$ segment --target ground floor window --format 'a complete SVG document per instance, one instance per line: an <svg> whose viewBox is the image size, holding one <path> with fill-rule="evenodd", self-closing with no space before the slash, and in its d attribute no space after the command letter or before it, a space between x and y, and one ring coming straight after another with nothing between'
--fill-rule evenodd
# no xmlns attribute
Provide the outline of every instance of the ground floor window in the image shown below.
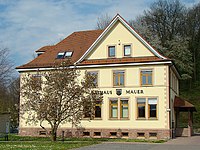
<svg viewBox="0 0 200 150"><path fill-rule="evenodd" d="M146 110L145 112L146 99L144 98L138 98L137 101L138 114L138 118L145 118L145 114Z"/></svg>
<svg viewBox="0 0 200 150"><path fill-rule="evenodd" d="M128 100L126 99L120 99L120 118L128 118Z"/></svg>
<svg viewBox="0 0 200 150"><path fill-rule="evenodd" d="M102 101L97 101L95 107L95 118L101 118L101 113Z"/></svg>
<svg viewBox="0 0 200 150"><path fill-rule="evenodd" d="M118 118L118 99L111 99L110 102L110 118Z"/></svg>
<svg viewBox="0 0 200 150"><path fill-rule="evenodd" d="M94 108L89 107L90 105L89 104L85 104L84 107L84 118L101 118L102 108L102 101L96 101Z"/></svg>
<svg viewBox="0 0 200 150"><path fill-rule="evenodd" d="M151 118L157 118L157 98L148 98L148 117Z"/></svg>
<svg viewBox="0 0 200 150"><path fill-rule="evenodd" d="M111 100L110 98L109 106L110 104L109 108L110 106L110 118L113 119L120 119L121 117L121 119L125 118L123 119L128 119L129 115L129 110L128 99L126 98L112 98Z"/></svg>
<svg viewBox="0 0 200 150"><path fill-rule="evenodd" d="M141 118L142 119L143 117L145 120L148 115L148 118L157 118L157 98L137 98L137 118Z"/></svg>

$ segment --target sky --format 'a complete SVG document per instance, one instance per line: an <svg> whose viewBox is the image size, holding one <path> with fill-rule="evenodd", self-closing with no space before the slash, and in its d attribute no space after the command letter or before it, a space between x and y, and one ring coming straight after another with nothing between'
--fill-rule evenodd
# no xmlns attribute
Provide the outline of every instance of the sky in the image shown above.
<svg viewBox="0 0 200 150"><path fill-rule="evenodd" d="M72 33L76 31L91 30L95 29L98 17L102 15L107 14L112 17L113 17L118 13L127 21L135 18L149 8L149 6L156 0L0 0L0 44L1 48L9 48L10 58L13 63L15 67L26 63L33 59L35 54L35 51L40 48L47 45L53 45L66 37ZM200 2L200 0L181 0L185 5L189 7L196 3Z"/></svg>

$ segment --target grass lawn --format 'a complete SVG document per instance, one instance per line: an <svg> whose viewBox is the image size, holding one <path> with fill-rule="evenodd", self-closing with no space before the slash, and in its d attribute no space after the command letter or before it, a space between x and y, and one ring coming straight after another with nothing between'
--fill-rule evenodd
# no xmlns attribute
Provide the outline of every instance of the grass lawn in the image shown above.
<svg viewBox="0 0 200 150"><path fill-rule="evenodd" d="M57 141L59 142L43 141L12 141L8 142L0 142L0 149L3 150L66 150L70 149L75 148L86 146L94 144L97 144L98 142L91 141L83 142L79 142L73 141L69 142L65 142Z"/></svg>
<svg viewBox="0 0 200 150"><path fill-rule="evenodd" d="M1 138L0 139L0 150L64 150L76 148L86 146L103 142L142 142L157 143L161 143L166 142L163 140L149 140L129 139L116 139L96 138L66 138L64 142L63 143L59 137L56 142L52 142L48 137L33 137L23 136L13 135L9 135L9 141L2 141L5 139Z"/></svg>

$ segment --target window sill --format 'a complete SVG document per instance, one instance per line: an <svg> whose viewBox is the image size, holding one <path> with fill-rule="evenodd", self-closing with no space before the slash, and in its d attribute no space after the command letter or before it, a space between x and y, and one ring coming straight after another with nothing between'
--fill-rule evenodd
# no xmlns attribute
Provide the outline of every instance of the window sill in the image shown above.
<svg viewBox="0 0 200 150"><path fill-rule="evenodd" d="M124 55L123 58L131 58L133 56L129 55Z"/></svg>
<svg viewBox="0 0 200 150"><path fill-rule="evenodd" d="M119 118L121 119L115 118L110 118L107 120L111 120L124 121L129 121L131 119L127 118Z"/></svg>
<svg viewBox="0 0 200 150"><path fill-rule="evenodd" d="M138 118L135 120L148 120L145 118Z"/></svg>
<svg viewBox="0 0 200 150"><path fill-rule="evenodd" d="M93 120L90 118L82 118L82 120L86 121L89 120Z"/></svg>
<svg viewBox="0 0 200 150"><path fill-rule="evenodd" d="M148 120L146 121L153 120L158 120L158 118L138 118L135 120Z"/></svg>
<svg viewBox="0 0 200 150"><path fill-rule="evenodd" d="M153 87L153 85L141 85L141 87Z"/></svg>
<svg viewBox="0 0 200 150"><path fill-rule="evenodd" d="M118 86L114 85L113 84L113 88L124 88L126 86L124 85Z"/></svg>
<svg viewBox="0 0 200 150"><path fill-rule="evenodd" d="M158 118L148 118L148 120L158 120Z"/></svg>
<svg viewBox="0 0 200 150"><path fill-rule="evenodd" d="M124 119L126 121L127 120L131 120L128 118L122 118L118 119L123 121Z"/></svg>
<svg viewBox="0 0 200 150"><path fill-rule="evenodd" d="M95 118L92 120L102 120L102 118Z"/></svg>
<svg viewBox="0 0 200 150"><path fill-rule="evenodd" d="M102 118L92 118L94 119L90 118L82 118L83 121L87 121L96 120L102 120Z"/></svg>
<svg viewBox="0 0 200 150"><path fill-rule="evenodd" d="M112 120L116 121L120 119L116 118L110 118L107 120Z"/></svg>

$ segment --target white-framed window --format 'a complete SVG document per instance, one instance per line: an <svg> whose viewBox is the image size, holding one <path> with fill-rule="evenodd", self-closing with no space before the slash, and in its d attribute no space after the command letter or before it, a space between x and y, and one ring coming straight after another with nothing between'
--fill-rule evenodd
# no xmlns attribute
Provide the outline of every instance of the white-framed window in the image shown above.
<svg viewBox="0 0 200 150"><path fill-rule="evenodd" d="M65 57L71 57L73 52L72 51L69 51L65 52Z"/></svg>
<svg viewBox="0 0 200 150"><path fill-rule="evenodd" d="M108 57L115 57L116 53L116 49L115 46L108 46Z"/></svg>
<svg viewBox="0 0 200 150"><path fill-rule="evenodd" d="M131 45L124 45L124 56L131 56Z"/></svg>
<svg viewBox="0 0 200 150"><path fill-rule="evenodd" d="M56 58L59 59L63 59L65 54L65 52L60 52L58 53Z"/></svg>

